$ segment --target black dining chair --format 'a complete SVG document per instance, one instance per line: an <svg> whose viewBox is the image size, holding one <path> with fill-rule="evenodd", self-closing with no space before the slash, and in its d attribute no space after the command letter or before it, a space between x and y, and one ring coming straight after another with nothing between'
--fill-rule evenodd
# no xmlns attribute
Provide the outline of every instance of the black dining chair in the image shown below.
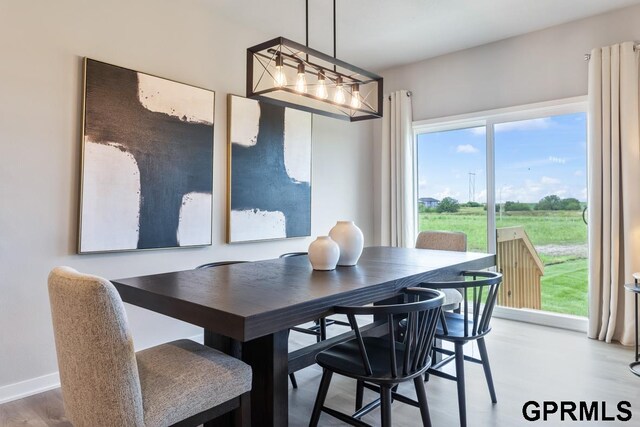
<svg viewBox="0 0 640 427"><path fill-rule="evenodd" d="M431 426L425 387L422 376L431 365L431 353L434 337L445 294L436 290L421 288L409 288L402 291L405 296L405 303L386 305L355 307L334 306L334 312L347 315L356 338L333 346L319 353L315 360L323 369L323 375L309 425L313 427L317 425L322 411L348 424L358 426L368 426L359 419L379 405L381 406L381 426L386 427L391 426L391 402L396 400L419 408L423 426ZM349 415L324 406L325 399L334 373L352 378L380 394L380 399L362 407L363 393L356 394L356 413ZM383 337L363 336L356 321L356 315L372 315L379 319L385 319L388 331ZM397 384L413 380L418 401L397 393ZM403 340L399 341L396 329L398 318L407 318L407 325Z"/></svg>
<svg viewBox="0 0 640 427"><path fill-rule="evenodd" d="M457 289L462 290L463 297L460 313L450 312L442 312L440 324L436 332L436 339L453 343L454 351L437 346L433 346L433 354L439 353L447 356L429 368L425 377L428 381L428 374L456 381L457 385L460 423L462 427L467 426L464 367L464 360L482 365L488 386L491 399L493 403L498 403L493 381L484 337L491 331L490 321L498 296L498 289L502 281L502 274L488 271L468 271L461 274L466 280L443 282L434 282L422 283L421 286L439 289ZM480 359L465 355L462 348L467 342L477 341L480 354ZM455 360L456 376L452 375L439 370L445 365Z"/></svg>
<svg viewBox="0 0 640 427"><path fill-rule="evenodd" d="M249 262L247 261L216 261L218 262L213 262L200 265L195 268L198 269L203 269L212 268L220 266L229 265Z"/></svg>

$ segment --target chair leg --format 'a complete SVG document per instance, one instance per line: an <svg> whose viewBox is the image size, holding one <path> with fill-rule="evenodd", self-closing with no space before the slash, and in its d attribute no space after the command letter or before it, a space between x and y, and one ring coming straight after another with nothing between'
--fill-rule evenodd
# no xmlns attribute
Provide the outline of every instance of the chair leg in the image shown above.
<svg viewBox="0 0 640 427"><path fill-rule="evenodd" d="M297 381L294 373L290 373L289 375L290 381L292 385L293 388L296 389L298 388Z"/></svg>
<svg viewBox="0 0 640 427"><path fill-rule="evenodd" d="M327 328L327 323L326 318L321 318L320 321L320 340L323 341L327 339L327 332L326 334Z"/></svg>
<svg viewBox="0 0 640 427"><path fill-rule="evenodd" d="M431 423L428 405L426 393L425 386L420 377L416 377L414 380L414 385L416 390L416 394L418 399L422 421L424 427L431 427Z"/></svg>
<svg viewBox="0 0 640 427"><path fill-rule="evenodd" d="M364 387L364 382L362 381L357 381L356 397L355 410L356 411L360 410L361 409L363 405Z"/></svg>
<svg viewBox="0 0 640 427"><path fill-rule="evenodd" d="M313 410L309 423L309 427L316 427L318 424L322 409L329 387L333 373L331 370L324 369L322 378L318 393Z"/></svg>
<svg viewBox="0 0 640 427"><path fill-rule="evenodd" d="M319 342L322 340L321 335L322 337L321 327L321 323L320 319L316 320L315 319L315 324L317 327L318 334L316 336L316 341Z"/></svg>
<svg viewBox="0 0 640 427"><path fill-rule="evenodd" d="M486 345L483 337L477 340L483 367L491 398L493 404L497 403L497 399L490 366Z"/></svg>
<svg viewBox="0 0 640 427"><path fill-rule="evenodd" d="M460 422L460 427L466 427L466 405L465 388L464 365L464 353L463 344L459 343L455 343L455 354L456 376Z"/></svg>
<svg viewBox="0 0 640 427"><path fill-rule="evenodd" d="M391 387L385 386L380 386L381 404L381 427L392 427L391 407L392 397L391 391Z"/></svg>
<svg viewBox="0 0 640 427"><path fill-rule="evenodd" d="M251 410L250 391L240 396L240 407L234 411L234 427L251 427Z"/></svg>

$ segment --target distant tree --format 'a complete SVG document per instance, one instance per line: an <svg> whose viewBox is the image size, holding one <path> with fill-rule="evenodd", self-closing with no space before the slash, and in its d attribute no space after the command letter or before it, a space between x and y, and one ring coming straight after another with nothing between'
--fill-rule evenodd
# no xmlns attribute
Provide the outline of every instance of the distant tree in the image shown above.
<svg viewBox="0 0 640 427"><path fill-rule="evenodd" d="M447 212L448 213L454 213L459 211L460 207L459 202L455 199L451 197L444 197L439 203L436 209L439 213Z"/></svg>
<svg viewBox="0 0 640 427"><path fill-rule="evenodd" d="M535 205L534 210L561 210L561 200L559 196L555 195L548 195L543 198Z"/></svg>
<svg viewBox="0 0 640 427"><path fill-rule="evenodd" d="M564 198L566 199L562 199L560 204L562 210L581 210L582 208L580 201L575 198Z"/></svg>
<svg viewBox="0 0 640 427"><path fill-rule="evenodd" d="M506 201L504 205L504 210L507 211L529 211L531 210L531 206L529 204L525 203L509 201Z"/></svg>
<svg viewBox="0 0 640 427"><path fill-rule="evenodd" d="M475 208L483 206L482 205L482 204L472 201L470 201L466 203L461 206Z"/></svg>

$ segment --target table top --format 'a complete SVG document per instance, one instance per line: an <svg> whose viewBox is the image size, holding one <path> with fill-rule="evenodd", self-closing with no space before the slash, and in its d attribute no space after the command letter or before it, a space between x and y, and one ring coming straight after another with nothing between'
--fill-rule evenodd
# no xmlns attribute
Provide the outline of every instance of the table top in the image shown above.
<svg viewBox="0 0 640 427"><path fill-rule="evenodd" d="M333 271L314 271L306 256L284 258L228 265L207 269L181 271L113 280L124 301L157 312L194 324L241 341L249 340L331 314L334 305L362 305L392 297L401 289L429 280L441 280L465 270L482 269L495 265L495 255L482 253L441 251L384 247L367 247L356 267L339 267Z"/></svg>

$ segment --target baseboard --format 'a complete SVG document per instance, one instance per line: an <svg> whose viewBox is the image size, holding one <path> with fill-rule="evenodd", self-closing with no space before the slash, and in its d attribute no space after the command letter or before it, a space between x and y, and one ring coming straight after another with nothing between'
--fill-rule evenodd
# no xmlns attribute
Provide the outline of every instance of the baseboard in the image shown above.
<svg viewBox="0 0 640 427"><path fill-rule="evenodd" d="M43 392L59 387L60 383L58 371L53 373L30 379L16 383L10 384L0 387L0 404L5 403Z"/></svg>
<svg viewBox="0 0 640 427"><path fill-rule="evenodd" d="M495 306L493 314L494 317L518 321L551 327L587 333L588 319L584 317L555 313L526 309L518 309L507 307Z"/></svg>
<svg viewBox="0 0 640 427"><path fill-rule="evenodd" d="M11 384L0 386L0 404L6 403L33 395L37 394L57 388L60 386L59 372L55 372L53 373ZM200 334L187 338L200 343L203 343L203 334Z"/></svg>

